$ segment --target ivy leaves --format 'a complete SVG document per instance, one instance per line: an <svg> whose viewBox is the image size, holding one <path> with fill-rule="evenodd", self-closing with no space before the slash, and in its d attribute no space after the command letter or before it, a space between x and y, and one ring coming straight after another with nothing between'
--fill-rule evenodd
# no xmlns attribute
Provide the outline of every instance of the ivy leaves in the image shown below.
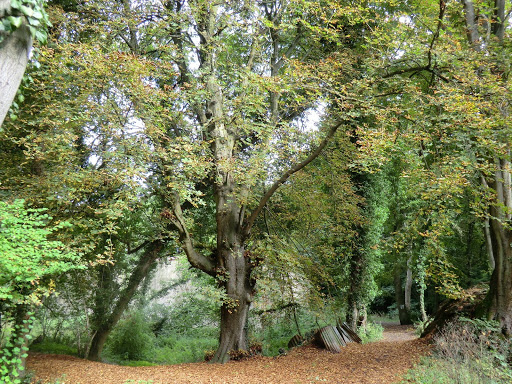
<svg viewBox="0 0 512 384"><path fill-rule="evenodd" d="M11 0L9 9L5 11L0 24L0 43L10 34L22 26L26 19L26 25L30 32L32 38L38 40L41 44L45 44L47 40L47 27L51 26L48 16L44 9L44 0Z"/></svg>

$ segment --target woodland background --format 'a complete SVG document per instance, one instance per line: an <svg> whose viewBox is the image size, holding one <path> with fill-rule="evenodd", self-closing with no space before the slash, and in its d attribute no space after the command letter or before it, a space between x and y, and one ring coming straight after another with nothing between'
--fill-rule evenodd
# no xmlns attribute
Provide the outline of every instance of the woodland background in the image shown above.
<svg viewBox="0 0 512 384"><path fill-rule="evenodd" d="M10 106L0 130L0 302L3 376L17 382L29 342L34 350L60 350L93 360L171 363L202 360L207 349L212 362L222 363L250 351L275 356L295 334L306 339L310 331L341 319L366 338L379 334L378 317L398 318L401 324L427 325L445 299L464 299L475 302L465 314L473 332L487 334L490 374L510 379L510 336L512 332L512 209L510 99L510 1L417 1L271 0L234 2L194 0L145 1L15 0L1 5L0 58L15 57L21 84L12 101L2 90L2 105ZM26 71L22 60L34 38L34 46Z"/></svg>

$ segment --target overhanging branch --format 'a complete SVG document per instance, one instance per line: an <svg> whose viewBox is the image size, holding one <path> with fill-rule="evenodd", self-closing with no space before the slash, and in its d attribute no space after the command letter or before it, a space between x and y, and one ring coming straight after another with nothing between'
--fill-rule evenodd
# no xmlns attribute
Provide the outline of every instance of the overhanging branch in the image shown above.
<svg viewBox="0 0 512 384"><path fill-rule="evenodd" d="M211 259L198 252L195 247L186 226L181 207L177 196L176 195L173 207L173 215L170 219L172 223L178 231L180 242L190 264L194 267L212 276L215 276L215 264Z"/></svg>
<svg viewBox="0 0 512 384"><path fill-rule="evenodd" d="M336 132L337 130L343 123L342 121L338 121L330 128L326 136L314 151L303 161L297 164L284 173L277 181L275 181L271 187L264 195L261 199L256 209L250 215L244 227L243 232L244 237L248 236L256 219L269 200L279 187L287 181L290 176L302 169L319 156L322 151Z"/></svg>

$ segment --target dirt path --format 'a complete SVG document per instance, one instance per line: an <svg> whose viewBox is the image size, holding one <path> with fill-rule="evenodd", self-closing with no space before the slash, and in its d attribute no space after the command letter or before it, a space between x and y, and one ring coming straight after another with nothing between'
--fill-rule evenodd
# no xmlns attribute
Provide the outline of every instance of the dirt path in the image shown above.
<svg viewBox="0 0 512 384"><path fill-rule="evenodd" d="M382 341L363 345L353 343L344 348L341 353L335 354L309 346L297 348L285 356L273 357L256 357L249 360L218 365L199 363L149 367L124 367L92 362L73 357L60 355L32 354L27 361L28 369L36 372L36 377L46 383L59 378L61 384L137 384L141 381L157 384L213 383L218 384L259 384L327 383L352 384L367 383L384 384L398 382L400 378L420 357L428 352L429 347L422 341L417 339L413 332L406 327L388 324L383 324L386 330Z"/></svg>

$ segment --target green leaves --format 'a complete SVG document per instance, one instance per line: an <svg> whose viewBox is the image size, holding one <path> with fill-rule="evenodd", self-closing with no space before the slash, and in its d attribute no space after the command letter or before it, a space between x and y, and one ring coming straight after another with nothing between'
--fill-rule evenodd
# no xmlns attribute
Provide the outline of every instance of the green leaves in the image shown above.
<svg viewBox="0 0 512 384"><path fill-rule="evenodd" d="M25 19L31 35L31 36L42 44L45 44L47 40L47 29L51 24L47 14L44 9L45 0L11 0L10 5L11 9L7 11L7 16L2 19L0 25L0 42L9 34L22 26Z"/></svg>
<svg viewBox="0 0 512 384"><path fill-rule="evenodd" d="M0 298L10 306L14 306L27 303L37 304L42 296L50 293L54 289L51 279L61 273L80 268L78 256L66 250L65 246L61 242L47 239L50 234L64 227L66 223L60 223L48 228L47 223L52 219L41 209L25 209L23 200L18 200L10 204L0 201L0 252L2 256L0 260ZM45 279L45 284L41 281Z"/></svg>

